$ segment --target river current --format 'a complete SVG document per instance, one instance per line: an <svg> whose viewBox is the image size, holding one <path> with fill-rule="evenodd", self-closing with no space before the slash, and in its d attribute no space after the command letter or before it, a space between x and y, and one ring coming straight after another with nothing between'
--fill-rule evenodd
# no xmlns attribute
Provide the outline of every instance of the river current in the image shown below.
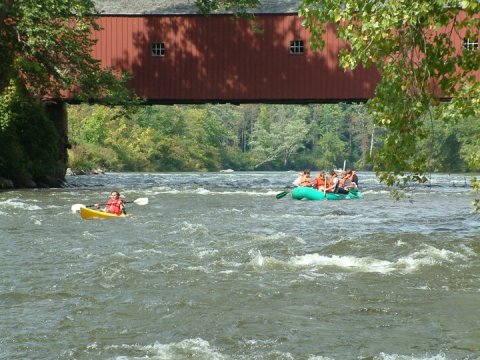
<svg viewBox="0 0 480 360"><path fill-rule="evenodd" d="M274 197L295 179L296 172L236 172L228 173L178 173L112 174L68 177L66 189L0 191L0 359L180 359L343 360L347 359L412 360L480 359L480 215L472 214L470 176L433 174L430 183L412 188L401 201L394 201L386 188L379 184L372 173L359 173L359 182L366 199L347 201L302 201ZM106 201L111 190L119 190L127 201L148 197L148 205L128 204L129 218L85 221L70 209L75 203L90 204Z"/></svg>

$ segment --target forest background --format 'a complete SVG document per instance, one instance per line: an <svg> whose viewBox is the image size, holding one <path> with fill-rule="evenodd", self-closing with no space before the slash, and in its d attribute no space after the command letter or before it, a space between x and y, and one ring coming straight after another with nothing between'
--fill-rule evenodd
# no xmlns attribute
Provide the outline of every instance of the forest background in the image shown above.
<svg viewBox="0 0 480 360"><path fill-rule="evenodd" d="M69 154L69 166L77 171L88 171L99 168L111 171L216 171L224 169L241 170L261 170L322 169L341 168L346 159L347 166L359 170L372 170L376 151L382 147L387 130L375 126L365 104L339 104L282 105L274 104L251 104L233 105L229 104L141 106L134 113L127 116L120 108L95 105L72 105L68 107L70 149ZM480 171L480 163L473 161L476 157L476 143L480 136L480 118L470 117L453 122L446 122L429 117L423 121L427 136L417 143L418 153L424 157L428 171L451 173Z"/></svg>

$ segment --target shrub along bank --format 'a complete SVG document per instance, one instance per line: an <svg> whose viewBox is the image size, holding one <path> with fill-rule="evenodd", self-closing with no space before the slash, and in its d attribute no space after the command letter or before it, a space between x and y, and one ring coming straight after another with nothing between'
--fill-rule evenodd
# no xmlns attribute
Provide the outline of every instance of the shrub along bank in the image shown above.
<svg viewBox="0 0 480 360"><path fill-rule="evenodd" d="M61 143L59 134L53 122L49 119L43 106L26 97L16 86L9 86L0 96L0 188L45 187L56 187L62 185L63 177L58 171L58 161L59 147Z"/></svg>

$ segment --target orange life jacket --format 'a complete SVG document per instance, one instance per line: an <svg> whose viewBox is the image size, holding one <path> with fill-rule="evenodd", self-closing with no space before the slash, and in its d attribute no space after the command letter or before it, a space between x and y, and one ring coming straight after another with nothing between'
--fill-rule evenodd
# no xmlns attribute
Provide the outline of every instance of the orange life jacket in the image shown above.
<svg viewBox="0 0 480 360"><path fill-rule="evenodd" d="M331 176L328 182L328 188L330 188L334 186L335 186L335 182L334 179L337 178L337 174L336 173L332 175ZM335 192L336 188L331 189L327 190L327 192Z"/></svg>
<svg viewBox="0 0 480 360"><path fill-rule="evenodd" d="M314 184L316 189L319 190L320 188L324 188L326 184L325 178L319 174L315 179L315 180Z"/></svg>
<svg viewBox="0 0 480 360"><path fill-rule="evenodd" d="M109 199L106 205L105 210L108 212L113 213L117 215L121 215L122 213L122 209L121 204L123 204L123 199L119 198L115 199Z"/></svg>

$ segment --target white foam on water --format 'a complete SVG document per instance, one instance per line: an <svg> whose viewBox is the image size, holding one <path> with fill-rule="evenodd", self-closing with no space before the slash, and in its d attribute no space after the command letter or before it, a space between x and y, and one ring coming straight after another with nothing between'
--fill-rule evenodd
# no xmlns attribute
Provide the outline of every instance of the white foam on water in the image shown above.
<svg viewBox="0 0 480 360"><path fill-rule="evenodd" d="M158 187L148 193L152 196L160 194L184 194L188 195L192 194L199 195L207 195L205 196L213 195L217 196L226 195L243 195L259 197L272 197L278 194L280 192L277 190L248 190L244 189L226 190L211 190L203 188L204 187L193 188L175 189L167 187Z"/></svg>
<svg viewBox="0 0 480 360"><path fill-rule="evenodd" d="M423 246L425 248L410 255L400 258L397 263L399 269L403 269L407 272L412 272L416 270L422 266L430 266L439 265L445 262L453 262L456 260L460 260L464 261L468 259L466 255L448 250L442 249L438 249L432 246Z"/></svg>
<svg viewBox="0 0 480 360"><path fill-rule="evenodd" d="M422 356L411 355L407 355L391 354L380 353L379 355L374 357L374 360L447 360L447 357L443 354L438 354L432 355L426 354Z"/></svg>
<svg viewBox="0 0 480 360"><path fill-rule="evenodd" d="M42 208L36 205L29 204L18 200L19 199L9 199L5 201L0 201L0 207L26 210L29 211L41 210Z"/></svg>
<svg viewBox="0 0 480 360"><path fill-rule="evenodd" d="M464 244L460 244L460 247L467 255L472 256L476 256L476 254L475 250L470 247L469 247Z"/></svg>
<svg viewBox="0 0 480 360"><path fill-rule="evenodd" d="M245 212L247 210L245 209L229 208L224 209L224 212L227 213L231 213L240 214Z"/></svg>
<svg viewBox="0 0 480 360"><path fill-rule="evenodd" d="M305 215L304 214L294 213L284 213L280 215L279 214L279 218L292 219L304 219L305 217Z"/></svg>
<svg viewBox="0 0 480 360"><path fill-rule="evenodd" d="M395 266L391 262L367 257L362 258L351 256L339 256L335 255L329 256L325 256L317 254L309 254L301 256L297 256L290 259L289 263L294 266L304 267L317 266L334 266L347 269L354 270L361 272L367 272L388 273L394 271Z"/></svg>
<svg viewBox="0 0 480 360"><path fill-rule="evenodd" d="M200 258L202 258L214 255L219 253L219 250L217 249L202 249L204 250L199 250L196 255Z"/></svg>
<svg viewBox="0 0 480 360"><path fill-rule="evenodd" d="M256 269L261 268L275 268L286 267L289 265L285 261L276 259L277 258L266 256L265 258L258 249L252 249L248 252L251 258L247 265Z"/></svg>
<svg viewBox="0 0 480 360"><path fill-rule="evenodd" d="M255 250L250 250L249 253L250 256L254 255L253 256L253 257L249 263L251 265L255 267L263 267L265 263L265 260L260 251L257 250L256 254L255 251Z"/></svg>
<svg viewBox="0 0 480 360"><path fill-rule="evenodd" d="M431 246L425 246L425 248L410 255L402 257L395 261L382 260L370 257L360 257L345 255L321 255L317 253L295 256L285 261L263 256L259 250L250 250L249 254L251 258L248 265L258 268L262 268L268 266L290 266L302 268L331 267L337 267L352 272L375 273L386 274L395 272L400 273L411 273L417 271L422 267L440 265L445 262L451 262L459 260L465 261L469 258L463 254L443 249L438 249Z"/></svg>
<svg viewBox="0 0 480 360"><path fill-rule="evenodd" d="M421 285L423 286L419 286L413 287L418 290L424 290L429 291L432 289L427 285Z"/></svg>
<svg viewBox="0 0 480 360"><path fill-rule="evenodd" d="M364 195L370 195L375 194L386 195L390 194L390 191L388 190L364 190L360 189L361 193Z"/></svg>
<svg viewBox="0 0 480 360"><path fill-rule="evenodd" d="M209 233L208 229L205 225L201 224L195 224L184 221L181 226L180 230L189 234L202 233L207 234Z"/></svg>
<svg viewBox="0 0 480 360"><path fill-rule="evenodd" d="M208 270L208 269L203 266L189 266L188 265L187 270L191 271L198 272L206 273L207 274L212 272Z"/></svg>
<svg viewBox="0 0 480 360"><path fill-rule="evenodd" d="M220 260L220 264L225 267L234 268L239 268L243 266L243 264L239 262L234 262L230 260L227 260L223 258ZM233 270L224 270L228 272L229 271L233 272Z"/></svg>
<svg viewBox="0 0 480 360"><path fill-rule="evenodd" d="M175 343L163 344L156 342L152 345L141 345L137 344L131 345L113 345L108 348L118 351L120 350L133 351L138 354L134 357L131 357L127 355L120 355L114 358L120 360L125 360L134 358L139 359L167 360L188 359L222 360L227 359L228 358L219 352L206 341L200 338L195 338L193 339L188 339Z"/></svg>
<svg viewBox="0 0 480 360"><path fill-rule="evenodd" d="M212 192L206 189L200 187L193 191L191 192L202 195L207 195L212 194Z"/></svg>
<svg viewBox="0 0 480 360"><path fill-rule="evenodd" d="M116 257L124 259L129 259L130 257L125 254L121 252L115 252L113 255L113 257Z"/></svg>
<svg viewBox="0 0 480 360"><path fill-rule="evenodd" d="M163 254L163 252L162 251L151 248L149 249L143 249L135 250L134 253L140 254L144 253L149 254L155 254L153 255Z"/></svg>
<svg viewBox="0 0 480 360"><path fill-rule="evenodd" d="M254 239L258 240L277 241L288 237L288 235L283 232L278 232L274 233L266 235L262 234L256 235L255 234Z"/></svg>
<svg viewBox="0 0 480 360"><path fill-rule="evenodd" d="M313 355L307 358L309 359L306 360L336 360L334 359L329 357L319 356L313 356Z"/></svg>
<svg viewBox="0 0 480 360"><path fill-rule="evenodd" d="M237 273L237 271L231 270L226 270L222 271L219 271L218 274L223 274L227 275Z"/></svg>
<svg viewBox="0 0 480 360"><path fill-rule="evenodd" d="M89 240L95 240L97 237L98 236L94 233L92 233L88 231L84 231L82 234L82 238L83 237Z"/></svg>

